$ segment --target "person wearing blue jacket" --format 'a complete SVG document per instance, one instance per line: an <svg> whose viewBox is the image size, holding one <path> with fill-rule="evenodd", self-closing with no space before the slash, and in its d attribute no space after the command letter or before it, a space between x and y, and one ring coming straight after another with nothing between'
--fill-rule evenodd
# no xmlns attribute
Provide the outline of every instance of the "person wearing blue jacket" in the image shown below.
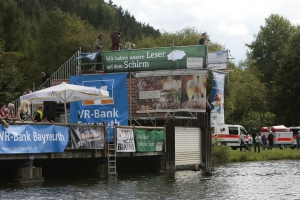
<svg viewBox="0 0 300 200"><path fill-rule="evenodd" d="M261 138L262 144L262 150L266 151L265 150L267 142L265 134L263 134Z"/></svg>

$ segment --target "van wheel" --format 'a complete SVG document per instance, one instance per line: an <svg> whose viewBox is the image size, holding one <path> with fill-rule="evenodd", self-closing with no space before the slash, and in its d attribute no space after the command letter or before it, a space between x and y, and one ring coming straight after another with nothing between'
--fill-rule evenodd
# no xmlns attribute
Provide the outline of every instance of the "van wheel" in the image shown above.
<svg viewBox="0 0 300 200"><path fill-rule="evenodd" d="M232 150L237 150L237 147L232 147Z"/></svg>

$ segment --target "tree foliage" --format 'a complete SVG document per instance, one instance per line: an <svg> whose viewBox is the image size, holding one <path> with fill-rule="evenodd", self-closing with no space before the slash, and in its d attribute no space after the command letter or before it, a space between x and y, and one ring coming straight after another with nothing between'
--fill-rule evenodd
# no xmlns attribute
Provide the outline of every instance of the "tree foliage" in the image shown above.
<svg viewBox="0 0 300 200"><path fill-rule="evenodd" d="M300 103L300 81L299 77L300 71L300 45L299 47L300 39L300 29L298 28L296 32L289 38L289 42L285 47L282 52L282 56L279 62L279 68L276 73L274 83L272 89L272 95L274 99L274 111L277 117L276 119L277 123L282 123L290 126L292 125L296 125L300 123Z"/></svg>
<svg viewBox="0 0 300 200"><path fill-rule="evenodd" d="M250 48L250 52L247 54L248 60L247 67L252 69L256 74L264 85L266 89L266 96L265 96L267 108L263 110L262 115L265 120L262 120L266 126L270 123L277 124L283 124L287 126L296 125L300 124L299 114L298 110L300 108L298 104L300 91L299 88L300 81L298 77L299 71L299 36L299 27L293 26L288 19L285 18L276 14L271 14L265 21L265 25L260 27L260 30L252 43L246 45Z"/></svg>
<svg viewBox="0 0 300 200"><path fill-rule="evenodd" d="M282 50L284 46L288 41L291 34L293 33L294 29L289 20L277 14L273 14L265 19L265 26L261 26L258 34L254 36L255 40L251 44L247 44L250 50L249 58L255 61L255 66L263 76L261 76L261 81L265 83L271 83L274 79L274 75L279 66L278 60L282 57Z"/></svg>

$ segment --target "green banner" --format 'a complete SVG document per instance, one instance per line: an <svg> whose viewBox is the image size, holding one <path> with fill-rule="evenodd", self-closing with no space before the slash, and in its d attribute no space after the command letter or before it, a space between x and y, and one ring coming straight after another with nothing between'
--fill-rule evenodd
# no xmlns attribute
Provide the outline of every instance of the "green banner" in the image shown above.
<svg viewBox="0 0 300 200"><path fill-rule="evenodd" d="M154 130L150 131L139 129L135 129L136 148L136 151L139 152L152 152L163 151L164 141L164 130Z"/></svg>
<svg viewBox="0 0 300 200"><path fill-rule="evenodd" d="M159 70L180 69L201 69L205 66L206 60L206 46L195 45L195 46L169 47L135 50L113 51L107 52L103 52L103 56L104 68L105 72L120 72L143 71Z"/></svg>

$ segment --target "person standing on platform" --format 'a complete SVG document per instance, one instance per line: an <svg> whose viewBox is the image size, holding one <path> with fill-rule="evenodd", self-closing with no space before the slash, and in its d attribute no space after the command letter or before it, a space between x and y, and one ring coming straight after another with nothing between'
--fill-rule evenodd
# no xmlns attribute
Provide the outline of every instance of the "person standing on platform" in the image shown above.
<svg viewBox="0 0 300 200"><path fill-rule="evenodd" d="M22 94L24 95L32 93L32 92L28 86L25 90L26 91Z"/></svg>
<svg viewBox="0 0 300 200"><path fill-rule="evenodd" d="M104 36L101 32L101 34L99 34L96 40L94 45L93 52L99 52L98 56L97 57L97 62L95 70L99 70L103 69L103 62L102 64L103 60L102 55L103 48L104 44L103 46L103 40Z"/></svg>
<svg viewBox="0 0 300 200"><path fill-rule="evenodd" d="M41 72L42 80L42 85L43 83L45 88L46 88L50 86L50 82L49 81L50 75L44 72Z"/></svg>
<svg viewBox="0 0 300 200"><path fill-rule="evenodd" d="M129 42L127 42L126 41L124 50L131 50L131 43Z"/></svg>
<svg viewBox="0 0 300 200"><path fill-rule="evenodd" d="M205 33L203 33L201 39L200 37L199 44L202 45L208 45L206 44L210 41L207 37L207 34Z"/></svg>
<svg viewBox="0 0 300 200"><path fill-rule="evenodd" d="M111 34L112 45L111 50L120 50L122 45L121 40L121 32L115 31Z"/></svg>

